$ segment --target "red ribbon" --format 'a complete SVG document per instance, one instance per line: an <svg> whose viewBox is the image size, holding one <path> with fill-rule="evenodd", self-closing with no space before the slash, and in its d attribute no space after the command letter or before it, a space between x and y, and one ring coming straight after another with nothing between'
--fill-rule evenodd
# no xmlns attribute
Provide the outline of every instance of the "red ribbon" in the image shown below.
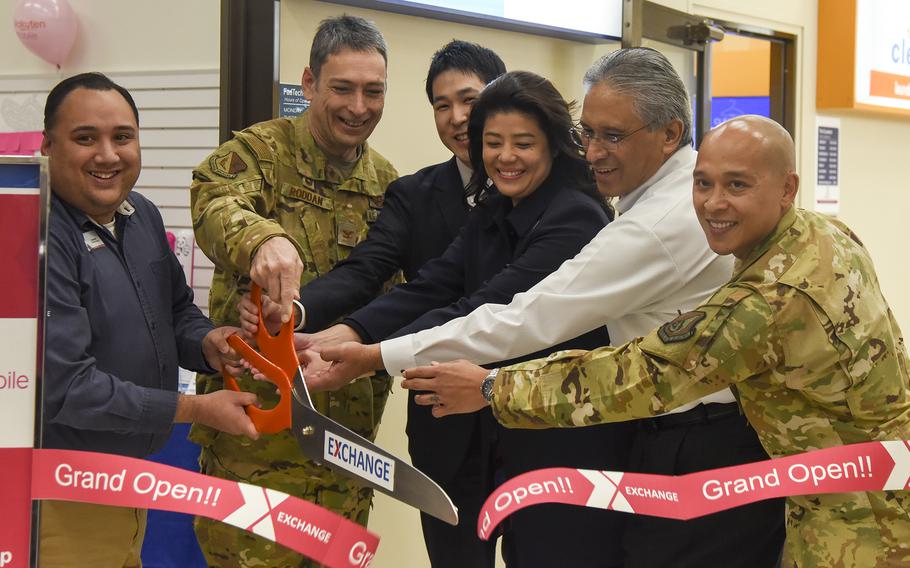
<svg viewBox="0 0 910 568"><path fill-rule="evenodd" d="M312 503L278 491L222 479L144 460L100 453L62 450L31 450L31 499L76 501L108 505L172 511L202 516L230 524L281 544L331 568L365 567L370 565L380 538L352 521ZM12 458L30 450L0 449L0 456Z"/></svg>
<svg viewBox="0 0 910 568"><path fill-rule="evenodd" d="M478 517L477 533L485 541L497 526L511 514L529 506L546 503L560 503L685 520L770 498L800 495L907 489L910 478L910 441L884 441L840 446L759 462L675 476L563 468L552 468L528 472L507 481L488 497Z"/></svg>

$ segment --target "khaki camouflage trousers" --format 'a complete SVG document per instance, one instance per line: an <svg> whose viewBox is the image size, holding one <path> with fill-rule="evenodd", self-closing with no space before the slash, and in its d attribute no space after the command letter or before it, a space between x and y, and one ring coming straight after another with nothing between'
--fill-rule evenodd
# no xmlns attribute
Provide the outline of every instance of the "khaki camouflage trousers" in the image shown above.
<svg viewBox="0 0 910 568"><path fill-rule="evenodd" d="M302 457L295 438L288 430L272 435L263 435L256 441L195 427L190 437L203 445L200 462L202 474L274 489L308 500L366 526L372 499L372 490ZM319 564L283 546L233 526L198 516L195 521L195 532L208 566L223 568L309 568ZM353 391L340 398L345 404L337 404L333 393L327 414L340 423L360 423L352 429L371 440L375 439L382 412L391 387L391 379L385 376L381 378L361 379L352 385ZM354 417L349 414L356 406L361 408ZM361 404L369 399L372 404Z"/></svg>

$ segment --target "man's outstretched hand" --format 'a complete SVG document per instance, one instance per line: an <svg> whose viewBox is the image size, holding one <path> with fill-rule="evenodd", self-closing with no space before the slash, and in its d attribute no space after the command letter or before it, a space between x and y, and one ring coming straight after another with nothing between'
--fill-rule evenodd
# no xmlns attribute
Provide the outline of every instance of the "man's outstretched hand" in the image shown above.
<svg viewBox="0 0 910 568"><path fill-rule="evenodd" d="M313 348L319 354L323 360L331 363L328 369L314 373L307 373L306 378L307 385L311 392L334 390L341 388L359 377L371 375L378 369L383 368L379 344L365 345L355 342L347 342L336 345Z"/></svg>
<svg viewBox="0 0 910 568"><path fill-rule="evenodd" d="M211 393L198 395L181 395L178 400L177 409L174 420L175 423L198 423L232 435L244 435L253 440L259 439L259 433L246 413L244 407L256 403L257 399L255 394L247 392L237 392L229 390L219 390Z"/></svg>
<svg viewBox="0 0 910 568"><path fill-rule="evenodd" d="M490 371L465 360L457 360L445 363L435 363L428 366L418 367L405 371L402 387L420 393L415 395L415 401L418 405L432 406L432 413L435 418L449 415L475 412L489 405L482 395L480 387Z"/></svg>
<svg viewBox="0 0 910 568"><path fill-rule="evenodd" d="M249 293L242 296L238 306L241 334L243 338L249 342L255 341L258 330L260 307L253 303ZM264 293L261 297L263 322L271 335L277 334L283 322L280 304L269 299Z"/></svg>
<svg viewBox="0 0 910 568"><path fill-rule="evenodd" d="M202 341L203 354L209 366L218 371L224 370L233 375L235 375L242 371L241 357L233 350L227 342L227 338L239 332L239 328L228 326L224 326L213 329L205 335Z"/></svg>

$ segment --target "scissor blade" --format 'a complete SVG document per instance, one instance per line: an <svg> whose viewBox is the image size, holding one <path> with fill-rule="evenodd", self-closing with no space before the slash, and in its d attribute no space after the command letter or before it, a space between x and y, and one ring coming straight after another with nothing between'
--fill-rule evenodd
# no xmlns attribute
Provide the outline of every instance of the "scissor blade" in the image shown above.
<svg viewBox="0 0 910 568"><path fill-rule="evenodd" d="M304 380L299 372L294 380L295 401L292 411L293 419L292 430L304 455L327 466L337 473L356 479L360 482L452 525L458 525L457 509L442 488L422 472L345 427L318 412L314 407L301 403L299 394L306 391L305 385L299 385Z"/></svg>
<svg viewBox="0 0 910 568"><path fill-rule="evenodd" d="M305 381L302 369L298 366L292 381L292 393L297 402L302 405L314 408L313 401Z"/></svg>

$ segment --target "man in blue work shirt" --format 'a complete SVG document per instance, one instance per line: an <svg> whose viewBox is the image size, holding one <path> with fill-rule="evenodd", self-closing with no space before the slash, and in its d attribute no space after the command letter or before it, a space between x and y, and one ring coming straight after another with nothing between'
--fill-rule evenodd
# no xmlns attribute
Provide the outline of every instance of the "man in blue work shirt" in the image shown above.
<svg viewBox="0 0 910 568"><path fill-rule="evenodd" d="M173 423L199 422L233 434L259 437L242 406L255 403L255 394L222 391L196 397L177 394L178 366L209 373L224 367L236 370L237 357L225 340L236 328L215 328L196 306L177 259L170 250L160 214L150 200L131 192L141 168L137 109L129 92L101 74L86 73L63 80L49 94L45 109L45 129L42 153L49 157L52 193L48 237L46 340L44 394L44 447L109 453L142 458L164 445ZM80 503L47 501L41 506L40 566L138 566L147 511Z"/></svg>

